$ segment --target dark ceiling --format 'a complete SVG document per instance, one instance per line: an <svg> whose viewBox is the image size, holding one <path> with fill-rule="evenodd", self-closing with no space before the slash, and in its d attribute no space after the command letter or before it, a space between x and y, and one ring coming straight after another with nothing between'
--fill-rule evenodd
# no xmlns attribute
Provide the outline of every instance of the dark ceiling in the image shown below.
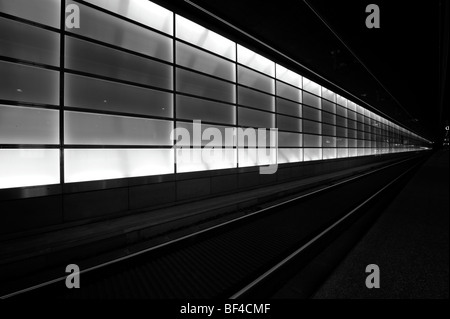
<svg viewBox="0 0 450 319"><path fill-rule="evenodd" d="M445 124L448 119L448 94L445 90L444 72L448 54L448 0L415 1L359 0L334 1L326 0L307 0L309 5L303 0L256 1L250 0L190 0L196 4L269 45L341 87L395 120L430 140L440 139ZM183 0L174 0L170 1L158 0L161 4L175 11L188 16L197 16L221 33L229 32L231 36L258 50L258 44L236 31L219 22ZM367 15L366 6L372 2L380 7L380 29L368 29L365 24ZM314 13L311 7L320 15L322 20ZM327 24L335 33L328 28Z"/></svg>

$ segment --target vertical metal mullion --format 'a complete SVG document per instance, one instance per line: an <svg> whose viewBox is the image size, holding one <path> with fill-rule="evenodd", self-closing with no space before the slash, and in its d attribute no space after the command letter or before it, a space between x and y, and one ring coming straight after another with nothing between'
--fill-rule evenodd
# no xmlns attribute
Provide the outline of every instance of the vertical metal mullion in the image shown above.
<svg viewBox="0 0 450 319"><path fill-rule="evenodd" d="M277 87L277 69L276 65L278 65L274 62L275 69L274 72L274 92L275 98L274 96L275 104L274 102L275 112L275 120L276 136L277 140L276 141L276 153L275 160L276 160L275 164L278 164L278 147L279 149L278 140L279 129L278 126L278 111L277 104L278 106L277 99L278 92ZM271 135L269 131L269 133L269 149L271 149L270 141Z"/></svg>
<svg viewBox="0 0 450 319"><path fill-rule="evenodd" d="M235 126L236 132L235 131L236 140L236 157L237 163L236 168L240 168L239 161L239 153L240 149L239 140L238 130L239 124L239 112L238 114L239 109L238 104L239 104L238 75L238 45L235 41L235 83Z"/></svg>
<svg viewBox="0 0 450 319"><path fill-rule="evenodd" d="M301 135L302 147L301 145L302 151L302 162L304 162L305 155L305 151L304 134L304 121L303 123L304 115L303 104L304 100L303 93L304 92L303 87L304 78L305 77L301 76L301 84L300 82L301 87L300 91L301 97L301 101L300 105L301 111L301 125L302 123L301 130Z"/></svg>
<svg viewBox="0 0 450 319"><path fill-rule="evenodd" d="M172 43L173 47L172 54L173 52L173 71L172 69L173 75L173 88L172 86L173 92L173 128L175 131L177 122L176 123L177 117L177 105L176 82L176 14L177 13L173 12L173 39ZM177 151L176 142L177 138L174 134L173 146L174 154L174 174L177 174ZM176 188L177 183L175 183L175 190Z"/></svg>
<svg viewBox="0 0 450 319"><path fill-rule="evenodd" d="M62 187L64 185L65 177L64 145L65 143L64 136L64 110L65 100L64 96L65 92L65 78L64 78L65 60L65 1L61 1L60 15L60 83L59 114L59 134L60 166L60 183Z"/></svg>

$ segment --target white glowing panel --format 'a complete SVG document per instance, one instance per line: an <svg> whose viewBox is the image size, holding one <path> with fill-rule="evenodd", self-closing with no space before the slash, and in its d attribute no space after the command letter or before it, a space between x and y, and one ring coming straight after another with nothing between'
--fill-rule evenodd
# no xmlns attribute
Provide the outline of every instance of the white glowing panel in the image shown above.
<svg viewBox="0 0 450 319"><path fill-rule="evenodd" d="M47 149L13 149L9 150L3 149L0 152L0 189L8 188L57 184L61 181L59 175L60 163L59 150Z"/></svg>
<svg viewBox="0 0 450 319"><path fill-rule="evenodd" d="M238 44L237 51L238 49L238 62L244 65L266 74L273 77L275 76L275 63L268 59Z"/></svg>
<svg viewBox="0 0 450 319"><path fill-rule="evenodd" d="M307 91L316 95L321 96L321 86L314 82L304 77L303 80L303 90Z"/></svg>
<svg viewBox="0 0 450 319"><path fill-rule="evenodd" d="M278 149L278 156L277 160L279 164L288 163L292 163L299 162L303 161L303 150L301 149L286 149L282 148L284 149Z"/></svg>
<svg viewBox="0 0 450 319"><path fill-rule="evenodd" d="M170 11L154 3L147 0L89 0L85 1L88 2L120 15L148 26L166 33L173 35L173 13Z"/></svg>
<svg viewBox="0 0 450 319"><path fill-rule="evenodd" d="M172 149L67 149L64 151L65 163L65 183L111 179L143 176L160 175L174 173L174 154Z"/></svg>
<svg viewBox="0 0 450 319"><path fill-rule="evenodd" d="M333 159L337 158L337 152L335 148L325 148L322 150L323 154L323 158L324 160L329 159Z"/></svg>
<svg viewBox="0 0 450 319"><path fill-rule="evenodd" d="M336 94L332 91L324 87L322 87L322 97L330 101L335 102L336 102ZM339 102L339 98L338 96L338 100Z"/></svg>
<svg viewBox="0 0 450 319"><path fill-rule="evenodd" d="M276 78L287 83L302 89L302 77L298 74L292 71L291 71L284 67L280 65L276 64Z"/></svg>
<svg viewBox="0 0 450 319"><path fill-rule="evenodd" d="M236 60L236 50L235 43L228 39L197 24L183 17L176 15L176 37L212 52L225 57L234 61Z"/></svg>
<svg viewBox="0 0 450 319"><path fill-rule="evenodd" d="M337 98L337 103L345 107L347 107L348 101L347 99L343 97L338 95Z"/></svg>
<svg viewBox="0 0 450 319"><path fill-rule="evenodd" d="M238 167L249 167L254 166L267 165L276 164L277 152L277 148L258 149L254 148L248 148L244 149L240 148L238 152Z"/></svg>
<svg viewBox="0 0 450 319"><path fill-rule="evenodd" d="M322 149L317 148L311 149L312 148L307 148L305 149L304 150L304 161L309 161L322 160Z"/></svg>
<svg viewBox="0 0 450 319"><path fill-rule="evenodd" d="M111 44L147 55L171 62L172 60L173 41L169 37L142 27L132 23L127 22L119 18L79 3L76 3L80 9L80 28L71 28L65 27L68 31L100 41ZM72 1L67 1L67 4L72 4Z"/></svg>
<svg viewBox="0 0 450 319"><path fill-rule="evenodd" d="M349 156L349 154L348 149L338 149L337 152L337 157L340 158L345 158Z"/></svg>
<svg viewBox="0 0 450 319"><path fill-rule="evenodd" d="M347 108L353 111L356 111L356 104L354 102L350 101L348 101L347 104Z"/></svg>
<svg viewBox="0 0 450 319"><path fill-rule="evenodd" d="M353 148L349 149L348 150L348 155L349 157L353 157L357 156L357 149Z"/></svg>
<svg viewBox="0 0 450 319"><path fill-rule="evenodd" d="M364 108L357 104L356 105L356 111L360 114L364 114Z"/></svg>
<svg viewBox="0 0 450 319"><path fill-rule="evenodd" d="M236 149L227 149L208 147L209 148L197 149L182 148L177 150L177 173L181 173L197 171L215 170L222 169L236 168L237 164Z"/></svg>

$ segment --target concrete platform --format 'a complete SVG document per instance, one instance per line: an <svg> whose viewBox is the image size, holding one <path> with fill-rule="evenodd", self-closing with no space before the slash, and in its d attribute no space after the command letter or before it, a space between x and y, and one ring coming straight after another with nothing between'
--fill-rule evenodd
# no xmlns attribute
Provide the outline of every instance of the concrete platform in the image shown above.
<svg viewBox="0 0 450 319"><path fill-rule="evenodd" d="M449 151L445 150L434 154L419 170L403 190L382 214L376 223L340 264L334 272L318 290L313 297L314 299L350 298L449 298ZM368 264L377 264L380 270L380 288L368 289L365 284L366 278L369 274L365 271Z"/></svg>

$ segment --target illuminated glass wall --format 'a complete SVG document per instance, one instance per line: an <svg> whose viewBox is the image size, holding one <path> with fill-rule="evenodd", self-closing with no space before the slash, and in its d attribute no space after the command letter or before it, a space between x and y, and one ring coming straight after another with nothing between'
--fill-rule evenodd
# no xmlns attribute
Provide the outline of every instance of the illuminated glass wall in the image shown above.
<svg viewBox="0 0 450 319"><path fill-rule="evenodd" d="M222 36L146 0L90 0L84 1L36 0L0 0L0 189L8 188L178 173L351 157L417 150L423 148L427 141L308 79ZM206 142L197 145L176 143L171 134L174 128L183 128L193 134L193 120L201 120L202 129L217 128L223 138L214 150L217 156L211 161L194 161L195 155L201 152ZM278 128L278 151L270 155L244 136L247 128ZM64 24L66 5L75 4L80 8L81 28L67 28Z"/></svg>

